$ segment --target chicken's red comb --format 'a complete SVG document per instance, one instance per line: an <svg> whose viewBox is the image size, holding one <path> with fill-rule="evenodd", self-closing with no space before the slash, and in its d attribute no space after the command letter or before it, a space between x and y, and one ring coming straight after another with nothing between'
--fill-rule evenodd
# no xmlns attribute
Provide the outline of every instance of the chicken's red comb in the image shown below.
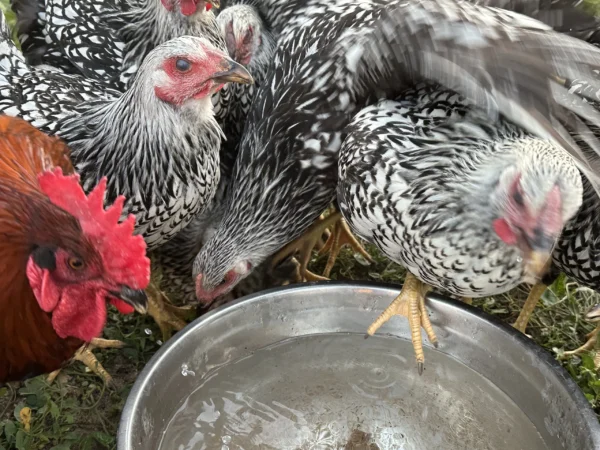
<svg viewBox="0 0 600 450"><path fill-rule="evenodd" d="M52 171L46 171L38 176L39 184L43 192L48 196L52 203L63 209L78 219L84 233L91 241L102 257L104 268L112 279L116 282L134 289L146 289L150 279L150 261L146 256L146 244L141 235L133 235L135 223L135 218L132 214L119 224L125 200L125 196L119 196L112 205L105 210L103 204L107 184L107 180L104 176L98 185L86 196L79 182L80 177L76 174L65 176L58 166Z"/></svg>

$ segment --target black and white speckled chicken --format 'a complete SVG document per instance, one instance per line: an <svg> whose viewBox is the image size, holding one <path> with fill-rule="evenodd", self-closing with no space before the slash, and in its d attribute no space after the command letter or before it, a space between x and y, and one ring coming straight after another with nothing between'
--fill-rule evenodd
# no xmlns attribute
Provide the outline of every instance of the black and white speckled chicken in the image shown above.
<svg viewBox="0 0 600 450"><path fill-rule="evenodd" d="M546 140L535 137L504 121L496 121L467 105L456 93L428 84L402 93L397 101L385 100L364 109L354 118L347 129L348 135L340 150L338 196L341 210L353 231L382 250L388 257L407 268L408 274L401 293L368 330L370 336L395 314L408 317L420 371L424 361L420 327L425 329L431 342L438 344L424 307L424 295L431 286L461 297L485 297L506 292L523 282L533 283L542 274L565 224L576 214L581 204L583 187L580 174L572 158L560 148Z"/></svg>
<svg viewBox="0 0 600 450"><path fill-rule="evenodd" d="M528 297L514 326L525 334L530 317L547 287L552 284L562 272L579 283L600 293L600 221L596 212L600 209L600 200L588 180L583 177L583 203L577 214L567 223L564 230L557 243L547 272L531 290ZM600 46L600 23L596 17L591 21L583 21L580 17L572 18L558 29L598 47ZM570 89L573 94L581 93L591 107L600 110L600 104L593 100L598 98L598 89L587 81L574 79L570 83ZM589 335L586 343L579 348L566 354L578 354L591 348L595 341L600 328ZM574 138L585 148L586 144L575 131L571 129ZM596 137L600 137L600 129L592 124L588 124ZM597 320L597 307L589 314L592 320ZM596 79L600 78L596 73Z"/></svg>
<svg viewBox="0 0 600 450"><path fill-rule="evenodd" d="M255 82L251 85L231 85L227 92L227 114L220 114L223 118L220 124L227 139L222 150L222 163L227 164L225 169L230 176L237 153L237 149L251 104L258 89L263 84L275 50L275 41L268 28L254 7L244 4L232 6L220 11L216 19L218 25L225 40L227 49L232 59L246 67L253 77Z"/></svg>
<svg viewBox="0 0 600 450"><path fill-rule="evenodd" d="M222 134L214 118L211 95L227 82L250 82L252 78L246 70L204 39L189 36L177 38L155 48L146 58L127 92L123 94L78 76L29 67L11 40L4 21L0 57L0 113L23 118L47 133L61 137L71 147L71 158L85 190L89 190L104 176L108 177L106 201L111 203L120 193L127 196L124 214L136 215L136 233L144 235L149 252L171 239L205 208L214 195L219 181L219 150Z"/></svg>
<svg viewBox="0 0 600 450"><path fill-rule="evenodd" d="M208 301L228 291L279 248L302 234L335 197L338 152L345 136L343 130L353 115L363 108L374 95L395 95L423 77L453 88L492 115L499 111L540 138L552 138L581 161L580 165L597 185L597 178L585 164L592 158L582 157L558 124L575 106L563 100L567 93L560 83L562 78L591 77L591 66L598 66L600 53L591 46L557 33L539 22L517 14L455 1L405 1L311 0L307 2L265 0L254 2L269 25L278 45L268 76L270 82L262 86L252 106L243 137L230 191L227 196L224 217L217 231L199 253L194 269L198 299ZM591 119L598 122L598 116L587 110Z"/></svg>
<svg viewBox="0 0 600 450"><path fill-rule="evenodd" d="M552 261L545 276L532 288L524 305L514 325L521 332L525 333L530 317L547 287L553 283L560 274L564 273L579 284L600 292L600 219L597 213L600 208L600 200L590 183L584 177L583 182L583 203L577 214L569 221L558 241L554 251ZM576 93L587 90L587 96L593 96L598 90L589 86L587 82L580 80L572 80L571 85L571 92ZM576 350L564 353L567 355L579 354L584 351L591 350L600 331L599 326L588 337L587 342ZM589 124L595 136L600 137L600 128ZM589 105L600 111L600 103L588 100ZM590 314L591 320L597 320L597 307ZM587 145L579 139L581 147ZM597 46L599 42L592 42Z"/></svg>
<svg viewBox="0 0 600 450"><path fill-rule="evenodd" d="M26 59L32 66L41 64L58 68L67 73L76 73L108 84L115 89L124 90L146 55L156 46L177 37L187 35L205 37L218 48L224 49L224 42L216 25L213 13L208 11L214 2L199 0L12 0L11 5L17 16L18 35Z"/></svg>

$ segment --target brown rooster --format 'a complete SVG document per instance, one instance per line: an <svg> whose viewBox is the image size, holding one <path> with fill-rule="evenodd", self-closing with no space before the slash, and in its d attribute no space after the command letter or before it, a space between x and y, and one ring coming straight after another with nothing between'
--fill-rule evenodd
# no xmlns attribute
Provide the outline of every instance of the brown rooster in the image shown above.
<svg viewBox="0 0 600 450"><path fill-rule="evenodd" d="M106 320L107 300L124 313L145 310L147 300L143 290L149 282L150 264L145 255L146 246L141 236L133 236L134 218L130 217L119 224L124 198L120 196L106 212L103 207L106 178L86 197L73 170L65 144L42 133L21 119L0 116L0 259L3 265L0 274L0 383L19 380L56 370L76 354L81 360L93 358L86 350L77 350L85 343L91 342L101 334Z"/></svg>

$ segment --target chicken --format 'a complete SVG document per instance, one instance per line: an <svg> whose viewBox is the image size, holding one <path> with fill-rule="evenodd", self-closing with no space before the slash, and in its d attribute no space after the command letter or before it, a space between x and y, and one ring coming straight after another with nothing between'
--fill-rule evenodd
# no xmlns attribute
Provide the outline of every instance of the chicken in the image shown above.
<svg viewBox="0 0 600 450"><path fill-rule="evenodd" d="M84 342L103 343L95 339L101 334L106 320L107 301L123 312L146 311L146 297L143 290L149 284L150 264L145 255L146 245L141 237L133 236L134 220L132 215L119 224L124 198L119 196L106 212L101 205L106 185L106 178L86 197L78 182L78 176L73 174L66 146L57 139L48 137L21 119L1 116L0 124L0 228L3 238L0 242L0 255L4 266L0 279L0 315L2 319L0 330L0 382L15 381L56 370L75 355L96 372L106 373L85 346L78 351Z"/></svg>
<svg viewBox="0 0 600 450"><path fill-rule="evenodd" d="M552 260L547 272L530 291L526 301L514 325L519 330L525 334L531 315L548 286L552 285L558 276L563 273L581 285L600 292L600 222L597 212L600 208L600 200L588 181L583 178L583 203L577 214L567 223L564 230L557 243L552 255ZM565 356L576 355L592 349L595 344L600 328L597 328L588 334L586 342L578 349L564 353ZM594 308L586 316L592 322L598 322L598 308ZM596 359L596 364L600 369L600 361Z"/></svg>
<svg viewBox="0 0 600 450"><path fill-rule="evenodd" d="M3 46L0 52L0 112L25 119L41 130L64 139L71 148L71 158L87 192L104 176L108 176L106 202L113 202L120 193L126 196L125 213L136 215L136 233L143 235L150 252L168 241L187 225L212 200L219 181L219 150L222 134L213 116L211 95L227 82L251 82L252 78L244 68L233 61L203 38L180 37L156 47L146 58L129 90L123 94L76 76L29 67L9 38L8 29L3 21ZM163 320L155 301L151 299L150 312L157 321Z"/></svg>
<svg viewBox="0 0 600 450"><path fill-rule="evenodd" d="M230 175L237 153L238 145L242 134L246 118L255 95L260 86L267 81L267 74L275 49L275 41L268 28L254 7L250 5L236 5L223 10L217 17L216 22L225 41L230 57L247 68L253 77L254 81L253 85L231 85L226 95L221 98L223 112L220 116L224 118L220 123L226 137L221 153L222 159L226 165L225 170Z"/></svg>
<svg viewBox="0 0 600 450"><path fill-rule="evenodd" d="M261 14L269 24L278 45L268 76L273 80L259 89L248 117L225 206L224 217L214 235L202 248L194 264L197 297L205 303L227 292L276 251L301 235L333 200L337 181L337 162L339 149L345 137L344 129L351 117L376 97L397 94L423 77L454 88L493 117L503 112L510 120L542 138L555 140L573 155L584 172L597 186L597 177L586 164L590 158L580 155L576 145L566 139L556 119L568 115L568 108L578 108L563 99L570 94L555 81L557 77L574 78L591 75L590 67L599 63L600 52L588 45L559 34L537 21L519 15L455 1L376 1L367 3L344 0L312 0L302 3L265 0L255 2ZM596 122L599 118L588 111L586 115ZM471 39L463 39L467 32Z"/></svg>
<svg viewBox="0 0 600 450"><path fill-rule="evenodd" d="M401 293L367 331L370 336L395 314L408 317L419 370L423 370L424 358L420 327L424 328L430 341L437 346L437 340L424 305L424 294L432 287L463 297L475 298L505 293L522 282L533 283L541 274L565 225L577 212L582 202L583 187L580 174L573 160L559 148L548 141L529 135L510 123L490 120L487 115L468 106L454 93L429 84L401 93L397 101L385 100L363 110L353 119L340 152L338 198L342 212L354 232L376 245L391 259L407 268L408 275Z"/></svg>
<svg viewBox="0 0 600 450"><path fill-rule="evenodd" d="M208 12L213 2L199 2L195 0L135 0L11 0L11 6L17 16L17 32L26 59L31 66L41 64L58 68L66 73L75 73L107 84L114 89L124 90L144 59L153 48L176 37L189 35L207 38L216 47L224 50L224 42L215 23L213 14Z"/></svg>
<svg viewBox="0 0 600 450"><path fill-rule="evenodd" d="M265 78L275 51L275 39L268 24L264 22L257 8L252 4L242 3L224 7L216 18L224 37L230 56L247 67L255 79L255 84L250 86L234 86L230 89L231 95L227 102L228 113L222 127L228 140L224 144L226 150L222 152L222 157L237 156L237 144L240 139L248 112L256 92ZM280 250L272 259L272 266L275 267L283 261L288 261L298 252L300 264L296 281L311 281L326 280L343 245L349 245L358 253L362 254L368 261L372 262L372 258L350 232L339 212L334 212L335 216L321 216L309 229L306 233ZM329 252L329 257L322 277L313 273L307 269L314 248L319 249L319 255ZM330 238L323 244L323 237Z"/></svg>
<svg viewBox="0 0 600 450"><path fill-rule="evenodd" d="M548 286L552 284L561 272L566 274L581 284L600 292L600 221L598 221L596 212L600 207L600 200L593 187L585 178L584 181L583 205L575 217L569 222L560 238L554 251L552 261L548 268L547 272L530 291L526 301L514 325L520 331L525 333L531 315ZM600 105L597 101L597 95L598 89L585 80L574 79L570 83L571 92L583 96L586 100L586 104L600 112ZM572 27L564 25L568 32L598 47L600 42L597 32L600 28L600 23L587 24L577 23ZM577 129L571 129L572 136L587 151L591 150ZM593 135L600 138L600 128L589 123ZM600 79L599 75L595 74L595 80ZM595 337L593 332L590 339Z"/></svg>

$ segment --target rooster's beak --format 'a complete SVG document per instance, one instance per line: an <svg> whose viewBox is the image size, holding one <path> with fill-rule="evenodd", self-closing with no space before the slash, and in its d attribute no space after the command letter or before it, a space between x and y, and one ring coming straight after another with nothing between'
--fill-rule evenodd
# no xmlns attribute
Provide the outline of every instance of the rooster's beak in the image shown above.
<svg viewBox="0 0 600 450"><path fill-rule="evenodd" d="M119 292L110 292L114 297L122 300L126 303L132 306L138 313L142 314L146 314L148 305L148 299L145 290L135 290L130 288L126 286L122 286Z"/></svg>
<svg viewBox="0 0 600 450"><path fill-rule="evenodd" d="M211 78L213 80L218 83L223 83L231 82L245 84L253 84L254 81L250 73L241 65L230 59L225 59L222 64L223 71L215 73Z"/></svg>
<svg viewBox="0 0 600 450"><path fill-rule="evenodd" d="M220 0L207 0L207 3L209 3L215 8L219 9L220 7Z"/></svg>

